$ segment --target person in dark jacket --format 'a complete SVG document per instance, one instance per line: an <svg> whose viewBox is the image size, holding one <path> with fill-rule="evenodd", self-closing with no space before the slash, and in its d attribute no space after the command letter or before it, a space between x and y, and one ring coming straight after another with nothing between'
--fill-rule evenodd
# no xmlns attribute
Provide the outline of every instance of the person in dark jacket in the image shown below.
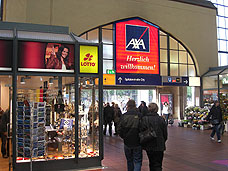
<svg viewBox="0 0 228 171"><path fill-rule="evenodd" d="M212 132L210 136L211 140L214 140L214 136L216 132L217 138L217 142L220 143L221 143L220 129L222 120L222 111L218 101L215 101L215 102L210 111L207 117L206 116L206 120L210 120L211 118L211 122L213 126L213 128Z"/></svg>
<svg viewBox="0 0 228 171"><path fill-rule="evenodd" d="M147 151L146 152L149 160L149 163L150 171L161 171L162 169L162 164L164 153L164 152L166 149L165 143L167 140L167 125L163 117L159 116L157 112L158 112L158 107L156 103L150 103L148 107L148 113L144 116L142 118L140 124L140 131L144 131L148 129L150 127L152 127L155 132L156 132L157 138L154 139L142 145L142 148Z"/></svg>
<svg viewBox="0 0 228 171"><path fill-rule="evenodd" d="M146 102L142 101L141 102L141 103L139 107L138 106L139 111L143 116L147 114L145 113L148 113L148 107L146 106Z"/></svg>
<svg viewBox="0 0 228 171"><path fill-rule="evenodd" d="M111 137L112 135L112 124L114 117L114 108L111 107L109 103L108 102L105 108L104 106L104 124L105 126L103 134L106 135L107 127L108 124L109 126L109 133Z"/></svg>
<svg viewBox="0 0 228 171"><path fill-rule="evenodd" d="M115 131L114 135L118 135L117 130L117 129L121 115L122 115L122 113L117 103L116 105L115 103L114 108L114 121Z"/></svg>
<svg viewBox="0 0 228 171"><path fill-rule="evenodd" d="M142 162L142 149L140 144L139 135L139 123L141 115L138 111L134 100L129 100L127 103L127 112L125 113L121 116L117 131L119 135L124 141L124 150L127 161L127 165L128 171L139 171L141 170Z"/></svg>
<svg viewBox="0 0 228 171"><path fill-rule="evenodd" d="M1 120L0 130L1 134L2 145L1 146L1 151L3 158L7 158L8 157L6 148L7 136L7 124L9 123L10 119L10 113L8 108L3 114Z"/></svg>

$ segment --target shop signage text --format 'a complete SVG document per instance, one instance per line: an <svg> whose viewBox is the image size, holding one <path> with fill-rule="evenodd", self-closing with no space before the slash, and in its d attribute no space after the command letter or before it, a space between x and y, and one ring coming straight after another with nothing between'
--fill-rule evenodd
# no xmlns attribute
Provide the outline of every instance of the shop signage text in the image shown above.
<svg viewBox="0 0 228 171"><path fill-rule="evenodd" d="M162 84L165 86L189 86L189 77L181 77L167 76L163 76L162 79Z"/></svg>
<svg viewBox="0 0 228 171"><path fill-rule="evenodd" d="M116 23L116 73L127 73L150 74L159 74L159 64L158 41L158 28L154 26L142 21L138 19L134 19L132 20L124 21Z"/></svg>
<svg viewBox="0 0 228 171"><path fill-rule="evenodd" d="M80 73L98 73L98 47L96 46L89 46L81 45L80 48Z"/></svg>
<svg viewBox="0 0 228 171"><path fill-rule="evenodd" d="M116 85L161 85L161 77L158 75L139 74L116 74Z"/></svg>

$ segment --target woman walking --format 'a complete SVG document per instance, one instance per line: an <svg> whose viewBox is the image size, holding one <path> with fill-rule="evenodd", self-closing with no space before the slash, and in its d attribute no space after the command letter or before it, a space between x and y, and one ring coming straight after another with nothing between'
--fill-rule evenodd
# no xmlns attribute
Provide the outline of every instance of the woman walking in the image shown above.
<svg viewBox="0 0 228 171"><path fill-rule="evenodd" d="M148 111L149 111L144 117L143 115L140 125L140 133L149 129L153 129L155 132L157 136L157 137L151 140L144 144L142 144L142 148L147 151L146 152L149 160L149 163L150 171L161 171L162 169L162 164L164 153L164 152L166 149L165 143L167 139L167 125L163 117L159 116L157 112L158 112L158 107L156 103L150 103L148 107Z"/></svg>

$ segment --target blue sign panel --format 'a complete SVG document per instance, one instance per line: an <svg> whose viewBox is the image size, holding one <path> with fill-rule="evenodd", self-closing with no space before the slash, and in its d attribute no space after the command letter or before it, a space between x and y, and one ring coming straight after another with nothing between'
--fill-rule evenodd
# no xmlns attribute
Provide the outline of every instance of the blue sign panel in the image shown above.
<svg viewBox="0 0 228 171"><path fill-rule="evenodd" d="M161 85L161 76L156 74L151 75L145 74L116 74L116 85Z"/></svg>
<svg viewBox="0 0 228 171"><path fill-rule="evenodd" d="M189 86L189 77L166 77L168 78L163 78L163 86Z"/></svg>
<svg viewBox="0 0 228 171"><path fill-rule="evenodd" d="M126 50L131 51L149 52L149 27L144 26L126 25Z"/></svg>

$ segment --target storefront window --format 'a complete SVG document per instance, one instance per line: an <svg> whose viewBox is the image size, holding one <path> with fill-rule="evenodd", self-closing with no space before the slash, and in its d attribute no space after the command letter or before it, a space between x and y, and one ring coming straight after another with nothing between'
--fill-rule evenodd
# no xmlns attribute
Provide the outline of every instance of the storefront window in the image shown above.
<svg viewBox="0 0 228 171"><path fill-rule="evenodd" d="M98 97L98 78L83 77L79 79L79 86L80 84L79 93L79 123L79 128L78 132L79 136L79 158L94 157L99 156L99 118Z"/></svg>
<svg viewBox="0 0 228 171"><path fill-rule="evenodd" d="M67 159L75 157L75 125L75 113L74 104L75 100L74 83L74 77L32 76L22 75L24 76L18 76L17 83L17 115L16 119L17 131L16 136L17 162L24 162L32 160L34 161L45 160Z"/></svg>

